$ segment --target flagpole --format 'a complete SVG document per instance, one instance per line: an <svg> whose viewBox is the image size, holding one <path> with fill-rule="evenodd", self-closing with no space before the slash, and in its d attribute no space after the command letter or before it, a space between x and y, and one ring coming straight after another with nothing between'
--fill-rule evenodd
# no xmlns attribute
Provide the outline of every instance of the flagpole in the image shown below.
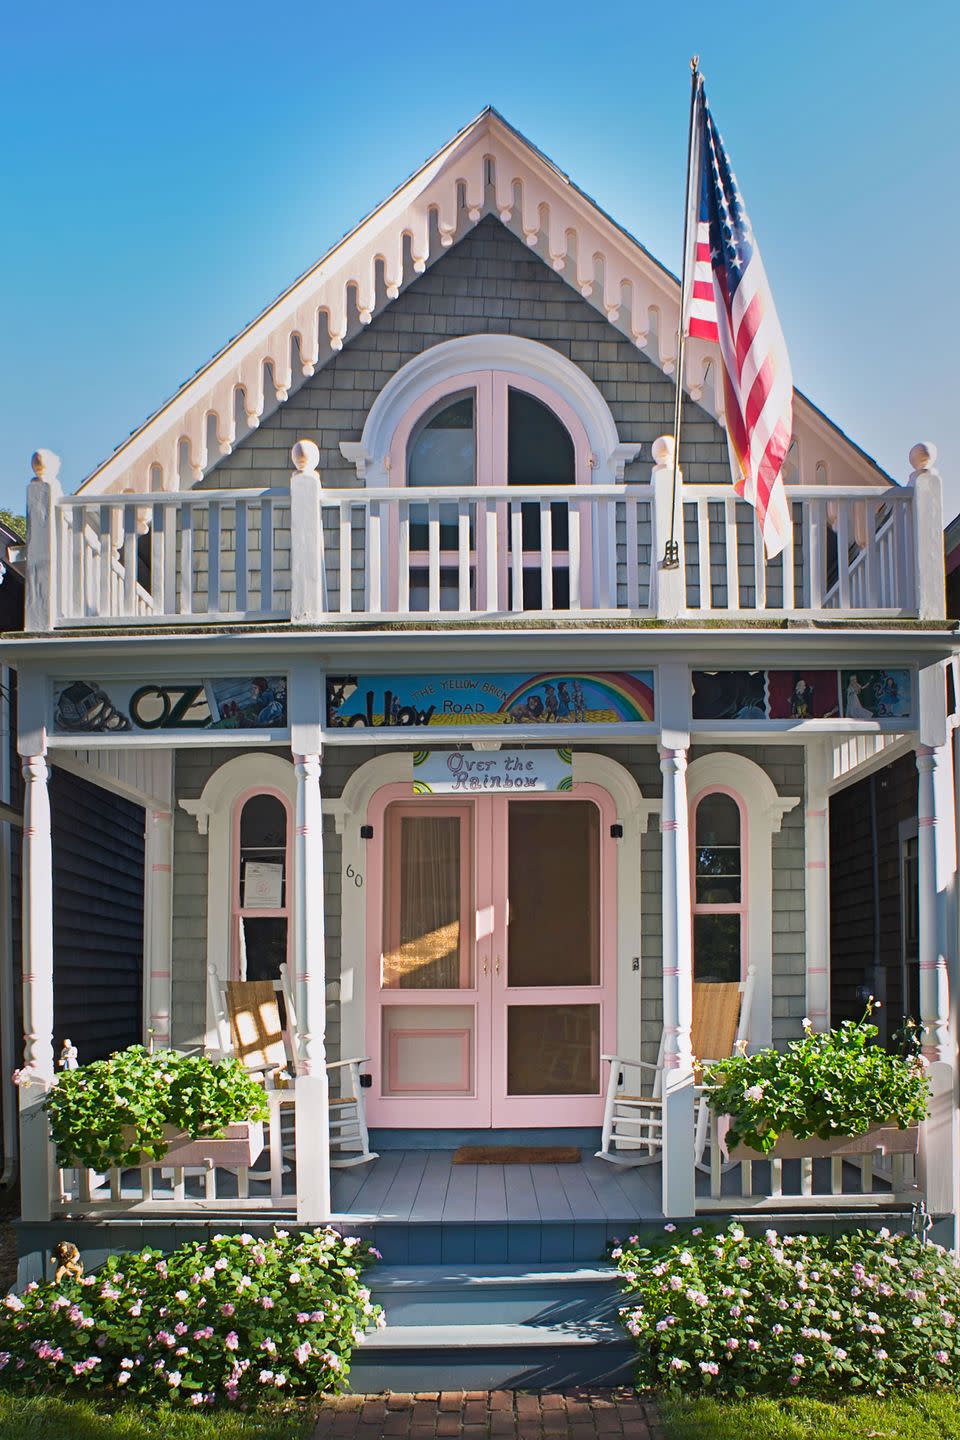
<svg viewBox="0 0 960 1440"><path fill-rule="evenodd" d="M685 211L684 218L680 305L677 338L675 406L674 419L674 445L670 534L665 544L661 568L670 570L680 568L679 544L676 537L677 492L679 469L680 428L682 411L685 315L687 298L690 222L694 163L697 97L700 83L699 56L695 55L690 60L691 80Z"/></svg>

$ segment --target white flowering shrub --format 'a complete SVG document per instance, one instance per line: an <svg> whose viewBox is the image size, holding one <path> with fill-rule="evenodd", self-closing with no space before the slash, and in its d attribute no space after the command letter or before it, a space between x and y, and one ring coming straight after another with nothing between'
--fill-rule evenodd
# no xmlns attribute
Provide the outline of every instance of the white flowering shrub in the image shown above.
<svg viewBox="0 0 960 1440"><path fill-rule="evenodd" d="M887 1232L856 1231L837 1237L818 1235L780 1235L773 1229L756 1238L735 1225L716 1235L697 1229L658 1255L637 1248L635 1239L611 1251L624 1277L625 1302L620 1319L638 1346L638 1387L726 1393L730 1395L804 1393L823 1397L850 1390L883 1394L899 1386L956 1386L960 1380L960 1265L941 1247Z"/></svg>
<svg viewBox="0 0 960 1440"><path fill-rule="evenodd" d="M94 1276L29 1285L21 1295L9 1294L0 1304L0 1385L30 1389L79 1387L85 1391L168 1399L199 1407L223 1401L254 1406L267 1397L339 1390L346 1382L352 1350L367 1329L384 1323L381 1309L372 1304L361 1273L379 1254L363 1241L328 1228L291 1235L281 1229L265 1240L246 1234L214 1237L207 1243L187 1243L168 1255L149 1248L132 1255L112 1256Z"/></svg>

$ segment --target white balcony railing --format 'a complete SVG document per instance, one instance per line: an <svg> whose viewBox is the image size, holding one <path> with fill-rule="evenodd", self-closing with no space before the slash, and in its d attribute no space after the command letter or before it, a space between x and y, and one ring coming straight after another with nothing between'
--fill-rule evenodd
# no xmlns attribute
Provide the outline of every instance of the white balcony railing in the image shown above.
<svg viewBox="0 0 960 1440"><path fill-rule="evenodd" d="M792 542L775 561L765 560L754 511L727 486L681 485L673 529L680 548L680 566L666 571L658 564L671 531L672 473L669 463L655 466L649 484L475 488L471 490L380 488L325 490L315 470L294 473L289 488L228 490L197 489L173 493L61 496L55 480L31 484L27 629L169 622L350 621L380 617L658 617L863 616L941 618L944 614L940 480L925 471L910 486L798 486L787 489L794 522Z"/></svg>

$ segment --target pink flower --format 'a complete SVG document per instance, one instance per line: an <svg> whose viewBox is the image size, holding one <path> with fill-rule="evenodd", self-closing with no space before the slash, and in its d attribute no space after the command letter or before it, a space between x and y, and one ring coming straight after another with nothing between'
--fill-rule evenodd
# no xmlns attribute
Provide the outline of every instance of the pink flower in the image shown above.
<svg viewBox="0 0 960 1440"><path fill-rule="evenodd" d="M304 1365L312 1351L312 1347L309 1341L305 1341L294 1349L294 1353L296 1360L300 1365Z"/></svg>
<svg viewBox="0 0 960 1440"><path fill-rule="evenodd" d="M934 1357L937 1362L941 1364L947 1364L949 1360L949 1357L947 1352L943 1350L939 1350L935 1352Z"/></svg>
<svg viewBox="0 0 960 1440"><path fill-rule="evenodd" d="M726 1346L728 1350L732 1352L738 1349L740 1343L738 1339L731 1337L726 1340Z"/></svg>
<svg viewBox="0 0 960 1440"><path fill-rule="evenodd" d="M232 1316L235 1312L235 1305L229 1302L226 1302L220 1306L221 1314L228 1318Z"/></svg>
<svg viewBox="0 0 960 1440"><path fill-rule="evenodd" d="M676 1225L672 1223L667 1223L664 1227L665 1232L670 1233L674 1233L676 1230Z"/></svg>
<svg viewBox="0 0 960 1440"><path fill-rule="evenodd" d="M715 1376L719 1373L719 1367L717 1363L712 1361L701 1361L698 1366L703 1374L709 1374Z"/></svg>
<svg viewBox="0 0 960 1440"><path fill-rule="evenodd" d="M798 1385L801 1377L797 1374L791 1374L788 1378L788 1383L792 1385Z"/></svg>
<svg viewBox="0 0 960 1440"><path fill-rule="evenodd" d="M670 1361L670 1368L673 1370L678 1371L684 1368L685 1362L681 1359L677 1357L673 1357Z"/></svg>
<svg viewBox="0 0 960 1440"><path fill-rule="evenodd" d="M235 1331L230 1331L225 1338L224 1343L226 1348L231 1351L237 1350L239 1343L239 1337Z"/></svg>
<svg viewBox="0 0 960 1440"><path fill-rule="evenodd" d="M269 1296L263 1296L260 1302L263 1309L268 1310L274 1308L274 1300Z"/></svg>

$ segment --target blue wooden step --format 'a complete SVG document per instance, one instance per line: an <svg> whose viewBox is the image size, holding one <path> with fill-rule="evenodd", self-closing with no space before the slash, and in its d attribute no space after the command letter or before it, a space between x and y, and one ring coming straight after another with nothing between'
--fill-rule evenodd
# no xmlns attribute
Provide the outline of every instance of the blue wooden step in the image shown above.
<svg viewBox="0 0 960 1440"><path fill-rule="evenodd" d="M599 1320L586 1325L569 1322L538 1326L517 1324L451 1325L445 1323L400 1326L370 1334L353 1353L350 1386L361 1394L391 1389L406 1392L452 1389L551 1389L594 1384L607 1385L630 1383L635 1369L635 1355L622 1330L612 1322Z"/></svg>
<svg viewBox="0 0 960 1440"><path fill-rule="evenodd" d="M501 1264L484 1266L381 1266L369 1277L374 1299L385 1308L387 1329L368 1335L353 1356L351 1383L354 1389L412 1391L451 1388L558 1388L571 1385L624 1383L632 1379L634 1352L617 1319L619 1290L616 1272L610 1266Z"/></svg>
<svg viewBox="0 0 960 1440"><path fill-rule="evenodd" d="M450 1325L497 1323L539 1325L565 1320L577 1323L616 1319L620 1291L616 1273L610 1266L560 1265L536 1266L503 1264L494 1266L377 1266L369 1275L373 1297L386 1311L391 1329L434 1323L439 1312Z"/></svg>

